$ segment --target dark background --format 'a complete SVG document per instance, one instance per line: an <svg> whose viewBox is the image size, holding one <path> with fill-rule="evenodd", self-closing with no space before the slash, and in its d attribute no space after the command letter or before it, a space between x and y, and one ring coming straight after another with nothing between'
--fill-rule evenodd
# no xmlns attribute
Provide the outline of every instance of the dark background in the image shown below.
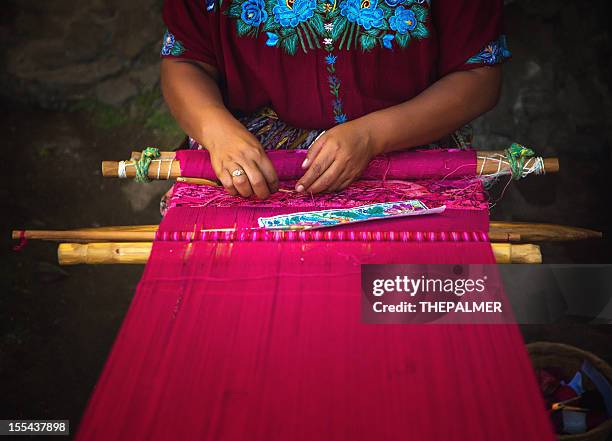
<svg viewBox="0 0 612 441"><path fill-rule="evenodd" d="M150 145L175 147L183 136L163 105L158 86L158 48L163 29L160 0L49 0L4 0L0 17L0 99L0 130L4 155L1 174L6 177L1 189L2 258L0 272L0 418L70 419L75 429L126 311L143 267L136 266L58 267L55 244L31 242L21 253L10 252L9 230L16 228L58 229L78 227L159 223L158 200L169 185L162 183L143 185L100 177L101 159L126 159L131 151ZM612 62L607 1L522 0L506 3L506 28L514 60L506 65L503 96L497 108L474 123L478 147L489 150L505 148L514 140L532 147L541 155L561 158L561 173L511 184L492 210L492 219L560 223L591 228L609 233L612 98L610 88ZM543 340L560 341L577 345L612 361L611 327L582 324L578 319L557 325L520 327L527 341ZM597 241L543 245L545 263L612 263L612 248L608 239ZM492 200L499 199L504 182L491 195Z"/></svg>

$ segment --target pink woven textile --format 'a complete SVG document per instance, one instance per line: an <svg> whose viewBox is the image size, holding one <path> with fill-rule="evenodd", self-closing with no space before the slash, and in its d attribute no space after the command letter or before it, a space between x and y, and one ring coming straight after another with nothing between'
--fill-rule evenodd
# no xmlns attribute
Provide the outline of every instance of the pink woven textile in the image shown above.
<svg viewBox="0 0 612 441"><path fill-rule="evenodd" d="M362 174L362 179L370 180L401 179L455 178L475 175L476 163L476 152L472 150L456 150L435 149L431 150L412 150L392 153L374 158ZM306 156L308 150L278 150L267 152L269 157L275 168L280 180L297 180L305 173L301 166ZM216 179L210 160L208 152L204 150L178 150L175 157L181 162L181 176Z"/></svg>
<svg viewBox="0 0 612 441"><path fill-rule="evenodd" d="M127 316L82 421L77 440L86 440L362 441L449 440L550 441L554 440L519 331L515 325L367 325L360 321L360 263L494 263L490 244L482 239L488 228L487 210L449 209L441 216L399 219L359 225L379 231L445 232L454 231L479 233L460 241L421 238L406 242L385 242L366 237L350 241L200 240L175 233L227 227L241 229L253 227L259 216L298 210L294 205L227 207L182 205L176 201L160 225L160 240L156 242Z"/></svg>

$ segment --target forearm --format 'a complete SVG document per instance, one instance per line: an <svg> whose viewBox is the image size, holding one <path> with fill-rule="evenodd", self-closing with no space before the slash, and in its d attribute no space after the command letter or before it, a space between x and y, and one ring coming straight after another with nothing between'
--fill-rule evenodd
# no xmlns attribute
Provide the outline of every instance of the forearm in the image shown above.
<svg viewBox="0 0 612 441"><path fill-rule="evenodd" d="M423 145L438 140L481 115L494 107L499 97L501 82L501 67L495 66L453 73L442 78L420 94L407 102L372 113L353 121L368 127L367 133L376 153L381 153Z"/></svg>
<svg viewBox="0 0 612 441"><path fill-rule="evenodd" d="M244 129L242 125L237 121L224 105L221 92L217 83L218 74L214 68L199 63L179 60L163 59L161 69L161 84L164 97L174 117L186 133L203 145L213 147L216 139L220 139L219 130L238 129Z"/></svg>

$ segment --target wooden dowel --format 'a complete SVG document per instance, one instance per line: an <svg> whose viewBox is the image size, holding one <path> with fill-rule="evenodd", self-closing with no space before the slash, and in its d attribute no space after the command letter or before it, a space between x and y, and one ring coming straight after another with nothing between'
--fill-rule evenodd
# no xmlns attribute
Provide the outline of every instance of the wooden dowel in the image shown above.
<svg viewBox="0 0 612 441"><path fill-rule="evenodd" d="M505 174L510 174L510 168L508 164L502 162L501 168L497 159L484 159L479 157L477 161L477 173L482 176L492 175L498 173L498 171ZM543 166L545 173L557 173L559 170L559 159L554 157L552 158L543 158ZM530 159L525 162L525 169L530 169L535 160L534 159Z"/></svg>
<svg viewBox="0 0 612 441"><path fill-rule="evenodd" d="M584 228L553 224L521 222L510 222L490 221L490 232L499 237L506 235L510 238L516 239L511 241L536 242L559 241L571 241L591 239L601 239L603 235L601 232Z"/></svg>
<svg viewBox="0 0 612 441"><path fill-rule="evenodd" d="M148 175L150 179L158 179L162 180L171 179L175 179L181 175L180 170L180 164L178 160L171 161L163 159L165 160L153 160L148 171ZM102 176L107 177L119 177L119 161L102 161ZM134 178L136 175L136 168L133 162L126 162L125 175L128 178Z"/></svg>
<svg viewBox="0 0 612 441"><path fill-rule="evenodd" d="M152 248L152 242L135 242L113 243L104 242L100 243L79 244L75 243L61 243L58 248L58 260L60 265L93 264L146 264ZM539 246L531 244L524 244L518 245L505 243L500 245L496 243L491 245L497 263L535 264L543 262Z"/></svg>
<svg viewBox="0 0 612 441"><path fill-rule="evenodd" d="M151 231L155 232L159 228L159 224L147 224L143 225L118 226L93 227L83 228L78 229L75 231Z"/></svg>
<svg viewBox="0 0 612 441"><path fill-rule="evenodd" d="M154 240L157 227L153 231L126 230L120 230L116 228L83 230L26 230L24 234L25 239L32 240L61 241L84 242L105 242L109 241L120 242L129 242L150 241ZM18 240L21 238L21 231L13 231L12 235L13 239Z"/></svg>
<svg viewBox="0 0 612 441"><path fill-rule="evenodd" d="M160 160L154 160L149 169L148 176L152 179L168 179L176 179L181 175L180 170L180 163L178 160L170 161L176 157L174 152L161 152ZM503 153L501 152L487 152L486 157L478 152L477 167L477 173L481 175L490 175L495 174L499 171L506 174L510 174L510 169L508 164L502 163L500 168L499 160L495 159L494 155ZM105 177L119 177L119 161L102 161L102 175ZM559 159L554 158L543 158L545 173L557 173L559 170ZM128 162L125 171L126 177L131 178L135 177L136 173L136 168ZM535 159L530 159L526 161L525 167L530 169ZM132 152L132 161L136 160L141 155L137 152Z"/></svg>
<svg viewBox="0 0 612 441"><path fill-rule="evenodd" d="M58 246L58 260L60 265L91 264L142 264L146 263L150 254L152 246L152 242L136 242L114 243L103 242L101 243L79 244L73 243L63 243Z"/></svg>
<svg viewBox="0 0 612 441"><path fill-rule="evenodd" d="M538 264L542 263L542 255L539 245L529 244L492 243L491 246L497 263L502 264L508 264L512 263L517 264Z"/></svg>
<svg viewBox="0 0 612 441"><path fill-rule="evenodd" d="M602 238L602 232L576 227L552 224L509 222L500 222L492 221L490 225L489 238L492 242L537 242L560 241L570 241ZM154 240L158 225L139 225L135 226L118 226L78 229L79 230L27 230L23 232L25 239L59 241L82 242L110 241L117 242L149 241ZM22 231L16 230L12 232L12 239L19 240L22 236Z"/></svg>
<svg viewBox="0 0 612 441"><path fill-rule="evenodd" d="M181 182L191 184L203 185L212 186L220 186L220 184L214 181L202 178L192 178L180 176L176 178L177 182Z"/></svg>
<svg viewBox="0 0 612 441"><path fill-rule="evenodd" d="M160 151L160 159L175 159L176 155L176 151ZM142 152L140 151L132 151L131 153L130 160L135 161L139 160L141 156Z"/></svg>

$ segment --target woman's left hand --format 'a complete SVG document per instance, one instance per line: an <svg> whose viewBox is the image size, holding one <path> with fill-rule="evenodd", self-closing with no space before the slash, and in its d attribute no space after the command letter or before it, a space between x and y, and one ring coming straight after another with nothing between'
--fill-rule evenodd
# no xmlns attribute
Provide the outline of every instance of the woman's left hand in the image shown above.
<svg viewBox="0 0 612 441"><path fill-rule="evenodd" d="M333 192L342 190L359 177L370 161L378 152L373 143L370 129L363 119L343 123L324 132L311 146L302 167L308 170L297 183L295 188L299 192L318 193L323 192Z"/></svg>

